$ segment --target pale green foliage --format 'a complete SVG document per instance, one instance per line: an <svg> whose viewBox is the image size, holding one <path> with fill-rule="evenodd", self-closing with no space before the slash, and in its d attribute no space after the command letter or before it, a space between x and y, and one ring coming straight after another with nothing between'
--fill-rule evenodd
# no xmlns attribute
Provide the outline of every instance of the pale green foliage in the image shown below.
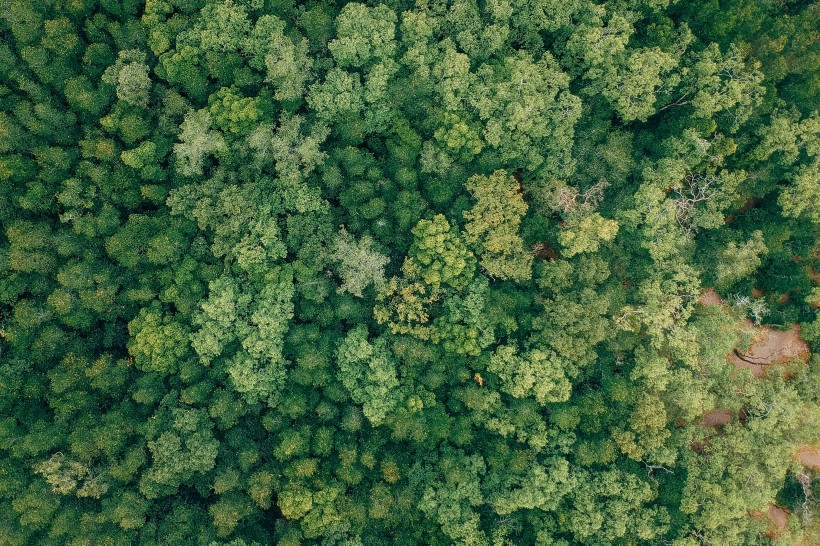
<svg viewBox="0 0 820 546"><path fill-rule="evenodd" d="M572 534L577 541L595 544L611 544L622 538L636 538L642 540L651 540L664 534L670 520L664 508L646 506L656 496L649 484L633 475L617 469L595 472L579 472L575 477L578 485L572 495L572 501L569 511L562 513L560 520L561 527Z"/></svg>
<svg viewBox="0 0 820 546"><path fill-rule="evenodd" d="M190 111L181 125L180 142L174 145L174 154L177 160L177 170L184 175L190 176L202 174L207 156L220 154L227 149L224 139L219 133L211 130L212 119L208 111L204 110Z"/></svg>
<svg viewBox="0 0 820 546"><path fill-rule="evenodd" d="M248 39L247 47L253 54L251 64L266 71L266 81L275 88L274 98L281 101L295 100L301 98L304 94L306 84L310 79L313 60L308 53L309 47L307 39L299 37L295 42L285 31L285 23L278 17L271 15L263 15L257 22Z"/></svg>
<svg viewBox="0 0 820 546"><path fill-rule="evenodd" d="M718 286L728 286L737 281L752 274L762 264L761 255L767 254L768 250L761 231L757 230L752 233L752 238L746 242L739 245L733 241L728 243L727 247L720 253L716 271Z"/></svg>
<svg viewBox="0 0 820 546"><path fill-rule="evenodd" d="M448 296L445 300L443 306L444 314L434 321L434 328L431 334L431 340L435 343L441 343L445 350L453 353L477 356L495 341L493 329L487 318L486 307L490 289L488 280L483 277L478 277L461 293Z"/></svg>
<svg viewBox="0 0 820 546"><path fill-rule="evenodd" d="M543 464L532 464L522 477L509 472L505 466L502 470L504 485L489 501L496 513L503 516L514 513L518 510L530 510L537 509L545 511L553 511L557 509L561 501L571 491L575 484L570 472L570 464L564 459L556 457L550 459Z"/></svg>
<svg viewBox="0 0 820 546"><path fill-rule="evenodd" d="M774 160L782 161L787 167L786 178L790 183L781 189L778 202L786 216L807 219L815 224L820 222L820 174L820 118L816 113L800 121L791 116L779 115L773 116L771 123L760 130L762 140L753 153L755 159L769 164Z"/></svg>
<svg viewBox="0 0 820 546"><path fill-rule="evenodd" d="M597 360L596 345L612 336L612 325L610 295L600 287L610 277L610 271L606 262L598 256L583 256L572 263L565 260L558 260L544 264L538 283L543 292L536 301L544 308L533 321L532 341L537 341L538 347L547 347L559 357L564 364L564 373L569 377L574 377L582 368Z"/></svg>
<svg viewBox="0 0 820 546"><path fill-rule="evenodd" d="M612 432L613 438L623 453L634 460L639 461L648 459L671 465L674 461L674 457L666 456L663 460L659 460L657 454L662 451L671 434L666 427L668 418L664 403L659 397L645 393L640 395L636 401L628 422L625 427L616 427Z"/></svg>
<svg viewBox="0 0 820 546"><path fill-rule="evenodd" d="M119 99L129 104L143 108L147 108L152 84L149 74L149 68L146 62L146 52L136 49L119 51L117 62L106 70L102 77L103 82L116 86L116 94Z"/></svg>
<svg viewBox="0 0 820 546"><path fill-rule="evenodd" d="M478 514L473 508L483 504L483 496L480 489L480 479L486 472L486 466L480 455L467 455L461 451L449 450L442 454L440 466L442 476L426 487L418 506L423 512L437 521L446 535L457 543L467 546L480 546L489 544L484 533L480 528L480 519Z"/></svg>
<svg viewBox="0 0 820 546"><path fill-rule="evenodd" d="M457 289L464 288L473 277L475 266L475 258L456 231L452 229L444 216L438 213L432 220L422 220L411 230L414 238L403 270L406 276L422 279L436 293L441 286Z"/></svg>
<svg viewBox="0 0 820 546"><path fill-rule="evenodd" d="M225 368L234 389L251 402L272 400L278 393L284 378L283 338L288 328L288 322L293 315L293 302L294 287L291 282L269 283L257 293L250 293L230 277L221 277L211 283L208 299L202 303L202 312L195 316L194 323L200 328L191 335L191 343L203 364L210 365L219 357L225 357ZM224 354L225 349L235 341L240 341L240 347L234 354Z"/></svg>
<svg viewBox="0 0 820 546"><path fill-rule="evenodd" d="M326 155L320 148L329 133L327 126L317 123L307 125L301 116L283 113L276 128L263 124L259 126L248 136L248 143L254 151L256 159L260 166L264 166L273 160L277 176L291 184L296 184L309 175L315 168L323 163Z"/></svg>
<svg viewBox="0 0 820 546"><path fill-rule="evenodd" d="M792 184L783 190L778 201L787 216L798 217L804 217L816 224L820 224L820 189L820 161L816 161L812 164L802 167L795 174L792 180Z"/></svg>
<svg viewBox="0 0 820 546"><path fill-rule="evenodd" d="M88 465L79 462L68 457L62 453L58 453L34 465L35 472L41 475L51 487L53 492L65 495L73 493L80 497L87 497L98 498L107 492L109 485L100 475L93 475Z"/></svg>
<svg viewBox="0 0 820 546"><path fill-rule="evenodd" d="M563 254L567 257L571 257L577 254L588 252L597 252L602 243L611 242L618 233L619 227L617 221L603 218L598 212L591 214L571 217L559 235L559 241L564 248Z"/></svg>
<svg viewBox="0 0 820 546"><path fill-rule="evenodd" d="M382 60L391 57L395 48L394 36L397 17L393 10L384 5L378 5L372 8L358 3L349 3L344 6L336 19L337 31L337 37L328 44L328 48L339 67L361 67L377 60Z"/></svg>
<svg viewBox="0 0 820 546"><path fill-rule="evenodd" d="M150 141L145 141L136 148L124 151L121 154L121 159L123 163L135 169L141 169L150 165L155 161L156 149L156 145Z"/></svg>
<svg viewBox="0 0 820 546"><path fill-rule="evenodd" d="M347 116L358 115L364 106L361 81L358 73L350 73L335 67L328 72L321 84L312 86L307 100L311 107L322 120L328 122Z"/></svg>
<svg viewBox="0 0 820 546"><path fill-rule="evenodd" d="M190 479L194 474L207 472L213 468L215 463L219 444L212 433L213 425L204 410L197 409L174 408L162 411L158 417L162 417L162 430L155 438L148 440L148 448L151 454L151 465L142 476L139 486L141 494L151 499L161 496L174 494L181 483Z"/></svg>
<svg viewBox="0 0 820 546"><path fill-rule="evenodd" d="M252 274L264 274L286 254L286 249L281 239L281 230L277 216L282 213L284 205L290 208L302 207L306 209L316 205L315 195L307 194L303 185L273 194L272 183L263 179L252 183L233 185L223 171L217 171L214 177L201 184L183 186L170 192L168 204L173 214L181 214L196 221L200 228L212 235L211 250L214 256L236 264L243 270Z"/></svg>
<svg viewBox="0 0 820 546"><path fill-rule="evenodd" d="M251 23L246 9L241 2L235 2L231 0L220 0L206 3L193 27L181 33L177 39L178 43L183 46L188 45L195 47L203 51L210 51L221 54L241 51L245 38L251 30Z"/></svg>
<svg viewBox="0 0 820 546"><path fill-rule="evenodd" d="M348 292L357 297L363 297L363 290L372 285L377 290L381 290L385 283L384 268L390 262L389 258L377 252L373 247L373 240L366 235L357 241L342 227L338 233L332 247L332 257L338 264L337 271L343 282L339 288L339 292Z"/></svg>
<svg viewBox="0 0 820 546"><path fill-rule="evenodd" d="M451 111L458 111L464 107L464 98L475 83L476 77L470 70L470 61L468 56L463 53L457 51L451 42L444 42L441 47L443 51L437 61L429 70L432 77L438 84L435 91L440 98L444 107Z"/></svg>
<svg viewBox="0 0 820 546"><path fill-rule="evenodd" d="M769 159L772 155L777 153L782 154L783 159L788 162L794 162L799 156L804 143L802 124L793 120L788 117L779 115L773 115L770 123L759 130L761 141L753 152L753 158L762 161Z"/></svg>
<svg viewBox="0 0 820 546"><path fill-rule="evenodd" d="M485 125L484 140L499 151L502 160L513 161L526 166L529 170L557 174L566 172L570 163L570 143L574 133L574 126L580 114L580 100L568 91L569 79L549 53L545 53L534 62L528 54L521 52L493 68L484 64L476 75L486 83L472 85L470 102L477 110Z"/></svg>
<svg viewBox="0 0 820 546"><path fill-rule="evenodd" d="M561 361L556 355L537 349L530 350L520 356L516 347L509 345L501 345L489 360L488 370L496 374L501 381L501 390L517 398L533 397L541 404L567 401L571 391L571 386L563 370Z"/></svg>
<svg viewBox="0 0 820 546"><path fill-rule="evenodd" d="M366 326L360 325L349 332L337 350L337 359L339 366L338 378L349 393L354 402L362 405L365 417L375 426L381 425L390 411L394 408L399 401L400 394L396 366L385 339L380 338L371 344L368 340L368 332Z"/></svg>
<svg viewBox="0 0 820 546"><path fill-rule="evenodd" d="M129 344L129 350L133 356L136 367L141 370L150 371L163 375L168 375L175 372L180 362L188 353L188 340L189 330L185 325L163 314L160 306L156 305L151 307L142 308L138 314L128 325L129 330L132 340Z"/></svg>
<svg viewBox="0 0 820 546"><path fill-rule="evenodd" d="M533 255L525 249L519 231L521 220L528 208L521 194L518 183L503 170L494 173L488 177L474 176L467 181L467 188L476 202L470 210L464 212L465 221L464 236L466 242L473 247L480 260L481 265L491 277L524 281L530 278Z"/></svg>
<svg viewBox="0 0 820 546"><path fill-rule="evenodd" d="M483 150L483 145L478 128L464 119L465 115L446 112L442 121L442 125L434 133L434 137L448 153L465 162L469 161Z"/></svg>
<svg viewBox="0 0 820 546"><path fill-rule="evenodd" d="M327 72L324 81L311 87L308 102L322 121L341 121L346 134L361 138L365 132L382 131L386 129L396 113L388 85L400 68L393 58L395 53L395 30L397 19L395 12L384 5L370 7L357 3L349 3L342 8L336 21L337 31L336 37L327 44L336 66Z"/></svg>
<svg viewBox="0 0 820 546"><path fill-rule="evenodd" d="M762 101L765 90L762 85L763 75L759 70L759 63L751 62L747 65L742 53L736 46L732 45L726 53L722 53L717 44L710 44L699 56L698 60L691 69L692 86L686 89L687 99L691 93L691 102L698 116L706 117L725 112L731 116L731 127L735 130L750 117ZM679 102L686 99L678 99Z"/></svg>
<svg viewBox="0 0 820 546"><path fill-rule="evenodd" d="M222 87L221 89L209 97L209 111L214 125L223 131L239 135L244 135L251 131L256 124L261 120L263 113L260 107L260 102L259 98L242 97L235 88Z"/></svg>
<svg viewBox="0 0 820 546"><path fill-rule="evenodd" d="M313 501L311 492L303 487L291 487L280 492L277 499L278 505L284 517L288 519L299 519L306 515L313 507Z"/></svg>
<svg viewBox="0 0 820 546"><path fill-rule="evenodd" d="M678 78L672 72L678 65L678 58L675 54L653 47L626 49L634 29L627 14L614 12L604 24L606 14L604 6L595 7L591 21L581 25L578 32L574 32L567 45L568 52L581 60L580 66L585 69L584 78L589 82L583 91L590 96L602 94L624 121L645 120L656 112L657 93L662 86L674 86Z"/></svg>
<svg viewBox="0 0 820 546"><path fill-rule="evenodd" d="M657 91L670 78L669 73L677 67L678 61L674 55L662 51L658 48L641 48L633 51L619 63L606 68L601 92L607 98L624 121L644 121L656 111Z"/></svg>
<svg viewBox="0 0 820 546"><path fill-rule="evenodd" d="M586 75L588 79L597 79L603 76L603 67L617 59L624 51L631 35L634 31L633 26L624 15L617 13L612 13L605 25L603 19L606 14L605 6L596 6L592 14L593 18L590 22L580 25L568 40L566 48L573 57L582 61L582 66L586 67L588 71Z"/></svg>

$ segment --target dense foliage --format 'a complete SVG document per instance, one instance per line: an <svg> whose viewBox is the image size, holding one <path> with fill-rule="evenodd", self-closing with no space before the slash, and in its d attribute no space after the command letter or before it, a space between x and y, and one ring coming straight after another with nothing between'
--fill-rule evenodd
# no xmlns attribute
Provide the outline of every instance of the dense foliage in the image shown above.
<svg viewBox="0 0 820 546"><path fill-rule="evenodd" d="M0 545L540 545L738 545L820 543L820 507L810 495L812 472L793 457L798 447L820 443L820 359L769 366L759 378L726 359L735 347L749 346L750 320L784 330L798 322L808 343L820 345L820 276L820 3L803 0L389 0L364 3L324 0L0 0ZM780 528L764 516L770 504L786 508L792 515ZM723 297L725 305L698 302L709 286Z"/></svg>

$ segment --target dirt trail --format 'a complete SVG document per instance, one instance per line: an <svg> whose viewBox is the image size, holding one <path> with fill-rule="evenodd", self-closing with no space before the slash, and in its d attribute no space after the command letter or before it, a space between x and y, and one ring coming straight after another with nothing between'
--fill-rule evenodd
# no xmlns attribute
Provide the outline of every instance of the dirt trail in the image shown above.
<svg viewBox="0 0 820 546"><path fill-rule="evenodd" d="M727 355L727 359L738 369L749 369L755 377L762 377L766 366L785 363L794 360L800 360L807 363L810 352L808 344L800 338L800 326L796 324L786 331L775 330L768 326L757 327L748 318L744 322L744 327L755 332L748 350L735 349ZM715 305L724 306L725 302L711 287L701 295L698 301L704 305Z"/></svg>
<svg viewBox="0 0 820 546"><path fill-rule="evenodd" d="M794 360L799 360L807 363L810 352L808 344L800 338L800 326L796 324L786 331L775 330L767 326L757 327L750 321L746 320L744 324L747 328L756 330L749 349L745 351L736 349L728 355L728 359L738 368L750 369L755 377L762 377L765 371L765 366L785 363Z"/></svg>
<svg viewBox="0 0 820 546"><path fill-rule="evenodd" d="M700 295L698 302L704 305L725 305L725 303L720 296L716 293L714 289L709 288Z"/></svg>
<svg viewBox="0 0 820 546"><path fill-rule="evenodd" d="M784 507L770 504L766 512L756 511L750 512L750 516L755 519L760 520L768 518L768 529L764 534L769 538L774 539L778 538L781 533L786 529L791 512Z"/></svg>
<svg viewBox="0 0 820 546"><path fill-rule="evenodd" d="M803 466L812 470L820 470L820 447L815 446L803 445L794 453L794 458L802 464Z"/></svg>
<svg viewBox="0 0 820 546"><path fill-rule="evenodd" d="M732 422L732 414L730 410L726 409L713 409L706 413L701 420L701 426L711 428L726 425Z"/></svg>

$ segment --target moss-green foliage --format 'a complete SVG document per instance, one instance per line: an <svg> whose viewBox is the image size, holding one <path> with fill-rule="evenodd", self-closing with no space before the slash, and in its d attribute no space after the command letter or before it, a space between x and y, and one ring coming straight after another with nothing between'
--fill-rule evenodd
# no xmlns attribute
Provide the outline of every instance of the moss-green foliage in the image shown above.
<svg viewBox="0 0 820 546"><path fill-rule="evenodd" d="M798 445L820 445L820 359L769 367L761 379L735 369L725 356L752 339L743 317L779 330L800 322L803 338L820 347L820 116L820 11L816 2L753 0L454 0L445 2L310 0L6 0L0 3L0 545L331 545L748 546L819 542L818 474L793 460ZM777 540L763 514L773 502L793 513ZM726 306L699 303L706 287L716 288Z"/></svg>

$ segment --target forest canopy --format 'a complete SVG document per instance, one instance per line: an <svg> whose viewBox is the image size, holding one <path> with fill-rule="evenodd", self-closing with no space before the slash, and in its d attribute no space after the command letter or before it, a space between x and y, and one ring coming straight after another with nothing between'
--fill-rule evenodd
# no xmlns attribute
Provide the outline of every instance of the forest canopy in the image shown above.
<svg viewBox="0 0 820 546"><path fill-rule="evenodd" d="M719 546L820 544L820 494L811 490L820 469L820 304L820 2L804 0L174 0L0 0L0 546L48 545L323 546L463 545L472 546Z"/></svg>

